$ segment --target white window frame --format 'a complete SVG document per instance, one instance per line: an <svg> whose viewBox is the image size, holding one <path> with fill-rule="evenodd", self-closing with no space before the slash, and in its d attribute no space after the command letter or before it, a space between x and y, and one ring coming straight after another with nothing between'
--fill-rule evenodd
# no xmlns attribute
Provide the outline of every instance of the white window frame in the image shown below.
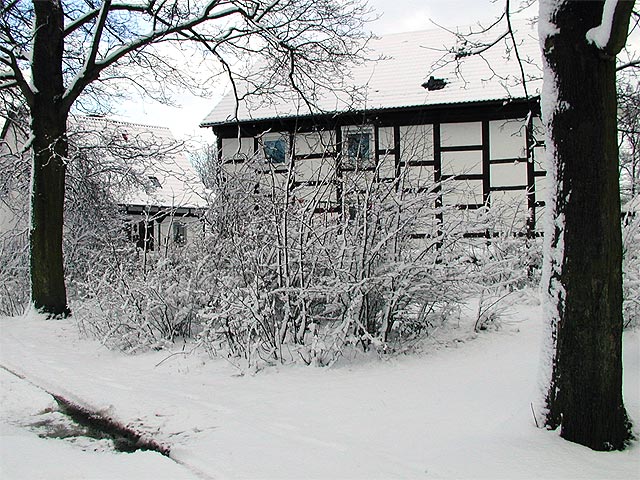
<svg viewBox="0 0 640 480"><path fill-rule="evenodd" d="M342 151L341 168L347 170L362 170L375 169L376 165L375 138L375 129L370 125L364 125L360 126L350 126L342 127ZM367 159L359 158L358 157L354 158L349 155L349 137L355 135L362 135L365 134L369 134L369 155Z"/></svg>
<svg viewBox="0 0 640 480"><path fill-rule="evenodd" d="M287 165L291 156L291 144L289 134L286 132L269 132L258 138L259 149L261 158L266 162L274 166ZM272 161L269 157L266 150L267 148L267 142L276 142L280 140L284 142L285 146L284 156L283 161Z"/></svg>

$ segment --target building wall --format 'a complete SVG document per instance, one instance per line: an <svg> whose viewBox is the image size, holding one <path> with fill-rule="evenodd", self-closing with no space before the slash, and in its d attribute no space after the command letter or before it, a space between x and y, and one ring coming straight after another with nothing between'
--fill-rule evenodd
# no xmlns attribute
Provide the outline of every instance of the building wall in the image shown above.
<svg viewBox="0 0 640 480"><path fill-rule="evenodd" d="M270 131L264 135L229 138L222 137L220 153L228 171L238 170L251 157L268 166L272 187L275 178L282 189L287 185L288 167L292 165L292 195L303 201L317 200L320 209L340 209L350 193L364 190L369 182L398 182L409 192L432 190L435 182L443 182L436 203L451 220L473 225L483 206L492 206L492 220L517 232L531 231L544 203L545 173L541 163L543 150L538 118L528 127L524 118L505 119L452 122L379 125L342 125L319 131ZM278 139L286 146L286 159L274 163L268 152ZM354 152L366 153L367 161L351 161ZM433 226L433 222L425 221L425 225Z"/></svg>
<svg viewBox="0 0 640 480"><path fill-rule="evenodd" d="M149 214L128 215L129 228L129 235L131 240L140 248L146 248L150 250L158 250L168 247L183 246L188 245L203 232L203 225L200 218L192 216L168 215L159 211L159 213Z"/></svg>
<svg viewBox="0 0 640 480"><path fill-rule="evenodd" d="M178 244L187 245L192 242L195 238L201 234L203 229L201 219L194 217L188 217L168 216L159 225L157 232L157 243L163 247L167 245L174 245ZM175 227L179 225L184 227L183 233Z"/></svg>
<svg viewBox="0 0 640 480"><path fill-rule="evenodd" d="M0 203L0 236L5 233L11 231L15 228L17 222L14 214L12 210L7 207L5 203Z"/></svg>
<svg viewBox="0 0 640 480"><path fill-rule="evenodd" d="M0 131L0 169L4 172L11 172L11 175L5 175L0 185L0 236L6 233L25 230L28 217L28 206L24 198L23 185L18 179L18 174L27 175L29 162L29 154L22 151L22 147L28 138L26 132L22 131L14 122L6 120Z"/></svg>

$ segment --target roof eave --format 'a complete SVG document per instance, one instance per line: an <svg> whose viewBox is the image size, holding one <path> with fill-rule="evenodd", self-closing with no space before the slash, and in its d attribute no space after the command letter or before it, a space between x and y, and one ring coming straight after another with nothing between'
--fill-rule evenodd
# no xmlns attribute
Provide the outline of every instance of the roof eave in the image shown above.
<svg viewBox="0 0 640 480"><path fill-rule="evenodd" d="M220 122L202 122L199 128L213 128L227 126L266 122L276 120L283 120L295 118L326 118L340 116L358 115L366 112L372 114L378 113L393 112L404 110L435 110L445 108L449 108L453 106L469 108L475 106L485 106L493 104L498 105L508 103L527 103L532 102L537 103L539 100L539 95L528 97L509 97L500 99L474 100L459 102L449 102L433 104L419 104L377 108L358 110L349 110L333 112L325 112L316 114L288 115L246 119L227 120Z"/></svg>

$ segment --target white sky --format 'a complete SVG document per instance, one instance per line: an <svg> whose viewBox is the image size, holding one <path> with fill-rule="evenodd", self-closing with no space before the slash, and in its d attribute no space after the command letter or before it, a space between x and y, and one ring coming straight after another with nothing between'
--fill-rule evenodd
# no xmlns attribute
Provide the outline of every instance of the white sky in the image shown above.
<svg viewBox="0 0 640 480"><path fill-rule="evenodd" d="M380 35L433 28L435 23L449 27L491 20L497 16L503 7L505 0L369 0L369 4L379 13L380 18L369 25L374 34ZM203 141L212 142L214 137L209 130L202 129L198 126L201 121L217 103L220 97L207 99L189 96L178 97L181 108L166 107L150 100L140 102L127 109L127 114L120 117L124 120L169 127L175 135L181 138L187 136L203 137ZM220 95L225 87L221 86Z"/></svg>
<svg viewBox="0 0 640 480"><path fill-rule="evenodd" d="M480 21L491 20L500 13L504 5L504 0L369 0L370 5L381 14L381 18L370 25L375 34L395 33L434 28L433 22L447 27L470 24Z"/></svg>

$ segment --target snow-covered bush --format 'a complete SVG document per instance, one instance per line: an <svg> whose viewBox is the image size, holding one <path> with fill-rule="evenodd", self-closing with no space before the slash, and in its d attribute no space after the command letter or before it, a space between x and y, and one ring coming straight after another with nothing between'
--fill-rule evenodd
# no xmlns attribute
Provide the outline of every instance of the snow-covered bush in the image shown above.
<svg viewBox="0 0 640 480"><path fill-rule="evenodd" d="M13 232L6 232L0 236L0 315L13 316L22 314L28 304L29 292L28 251L27 235Z"/></svg>
<svg viewBox="0 0 640 480"><path fill-rule="evenodd" d="M6 137L0 138L0 315L18 315L24 312L28 302L29 294L28 247L28 210L27 196L29 177L29 158L28 154L20 150L12 139L12 132L25 135L27 127L25 123L6 119L5 129Z"/></svg>
<svg viewBox="0 0 640 480"><path fill-rule="evenodd" d="M636 214L628 214L623 220L623 297L624 301L623 306L624 328L636 328L640 323L640 215Z"/></svg>
<svg viewBox="0 0 640 480"><path fill-rule="evenodd" d="M525 212L518 208L518 204L499 203L491 206L486 206L476 212L474 229L481 233L469 238L460 239L452 253L465 255L468 266L468 276L465 288L466 295L474 295L478 297L478 306L475 327L476 332L500 326L500 316L508 307L510 295L525 288L536 288L540 280L542 260L542 236L527 229Z"/></svg>
<svg viewBox="0 0 640 480"><path fill-rule="evenodd" d="M215 265L209 265L210 256L202 255L203 249L201 241L195 240L191 243L200 245L189 249L176 247L156 253L125 248L111 256L108 263L103 263L103 268L94 268L84 279L75 281L76 293L72 306L74 313L84 331L99 339L108 346L131 352L152 348L161 348L168 342L173 342L179 338L189 338L198 334L200 329L199 312L210 300L211 291L214 284Z"/></svg>
<svg viewBox="0 0 640 480"><path fill-rule="evenodd" d="M171 146L153 144L153 140L131 143L123 142L121 135L113 132L98 130L79 119L69 127L69 158L66 163L66 173L63 247L69 299L75 299L76 281L83 283L87 277L98 271L102 272L111 261L120 262L117 251L125 247L124 218L116 198L147 181L144 171L150 161L159 159ZM28 145L29 131L27 118L23 111L11 115L7 127L13 134L0 143L0 290L4 292L0 298L0 312L20 313L26 308L29 298L28 250L30 161L31 151L23 145Z"/></svg>
<svg viewBox="0 0 640 480"><path fill-rule="evenodd" d="M398 187L403 178L387 183L374 181L363 172L355 172L341 182L342 200L339 205L327 202L325 190L332 187L330 181L310 189L292 183L292 174L258 162L246 162L232 172L220 170L216 200L208 215L215 247L218 271L210 303L200 312L206 320L200 340L213 352L222 351L245 357L251 363L298 357L307 363L327 364L338 358L346 347L394 349L402 339L427 332L441 312L460 300L460 288L466 275L467 266L462 256L449 254L449 247L455 244L462 233L443 224L439 229L432 228L443 209L437 203L438 189L435 184L417 191ZM430 233L416 236L421 228Z"/></svg>

